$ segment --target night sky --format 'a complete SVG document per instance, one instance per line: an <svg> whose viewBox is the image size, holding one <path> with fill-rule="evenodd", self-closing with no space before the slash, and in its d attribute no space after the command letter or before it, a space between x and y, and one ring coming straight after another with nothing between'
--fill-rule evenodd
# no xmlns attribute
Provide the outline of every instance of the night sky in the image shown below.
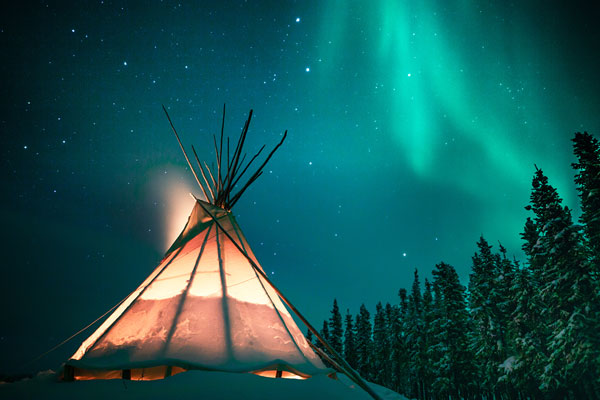
<svg viewBox="0 0 600 400"><path fill-rule="evenodd" d="M519 233L524 225L534 164L543 169L578 216L570 140L576 130L600 133L600 47L599 12L584 2L568 2L558 8L545 1L371 1L251 2L31 2L0 14L2 97L0 110L2 195L0 199L2 261L0 285L0 373L58 367L93 330L87 332L38 362L22 365L88 324L131 292L152 271L184 223L193 204L188 192L201 196L160 106L165 104L185 145L194 144L202 159L213 161L212 134L219 132L223 103L227 104L225 132L236 139L251 108L255 110L246 145L251 156L262 144L273 147L287 128L289 137L259 178L233 210L264 269L285 293L319 327L328 314L333 298L355 314L363 301L372 312L377 301L397 302L398 288L411 286L414 267L425 278L440 260L454 265L466 285L476 241L482 233L494 245L500 240L511 256L521 257Z"/></svg>

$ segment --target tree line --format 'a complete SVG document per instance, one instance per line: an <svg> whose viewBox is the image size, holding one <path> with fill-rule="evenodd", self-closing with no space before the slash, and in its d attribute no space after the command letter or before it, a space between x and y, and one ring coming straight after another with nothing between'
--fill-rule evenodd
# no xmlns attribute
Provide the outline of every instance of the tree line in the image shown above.
<svg viewBox="0 0 600 400"><path fill-rule="evenodd" d="M457 272L451 265L441 262L434 267L431 281L425 279L423 288L416 268L411 290L400 289L398 304L377 304L373 318L363 303L355 316L347 310L344 318L335 299L329 320L323 322L321 334L364 378L415 399L600 399L600 145L598 140L587 133L576 133L572 141L577 162L573 165L581 209L579 222L573 221L570 209L562 204L562 200L541 169L535 167L530 202L526 207L531 213L521 234L526 259L522 262L508 258L506 249L500 244L496 252L483 236L478 241L467 288L461 285Z"/></svg>

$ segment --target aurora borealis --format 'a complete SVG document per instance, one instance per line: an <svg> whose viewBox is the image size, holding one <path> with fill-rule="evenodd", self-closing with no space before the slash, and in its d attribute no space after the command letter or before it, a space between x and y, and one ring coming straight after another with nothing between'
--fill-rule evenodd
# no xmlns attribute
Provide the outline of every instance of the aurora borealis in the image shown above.
<svg viewBox="0 0 600 400"><path fill-rule="evenodd" d="M398 288L410 286L414 267L426 278L435 264L443 260L455 266L465 284L476 242L482 233L493 244L500 240L510 255L521 258L519 234L524 224L534 164L543 169L577 217L570 139L576 130L600 134L600 72L598 10L582 1L551 7L547 2L411 1L380 1L240 2L85 2L69 5L57 2L33 2L0 15L3 88L1 115L3 260L0 296L4 308L0 333L1 372L11 372L91 322L133 290L157 264L173 236L173 214L185 220L191 206L186 191L198 192L160 106L165 104L187 148L193 143L203 159L212 160L212 134L219 131L222 105L227 102L226 133L237 139L250 107L255 113L248 136L248 151L275 145L286 128L290 136L259 179L233 210L262 266L314 322L326 317L333 298L355 313L363 301L371 310L377 301L397 302ZM86 333L35 364L35 368L56 368L85 337Z"/></svg>

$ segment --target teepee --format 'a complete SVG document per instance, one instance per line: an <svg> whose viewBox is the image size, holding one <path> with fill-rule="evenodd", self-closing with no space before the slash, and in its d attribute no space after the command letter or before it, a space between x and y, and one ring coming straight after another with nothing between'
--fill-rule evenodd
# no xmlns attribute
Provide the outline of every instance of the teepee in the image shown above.
<svg viewBox="0 0 600 400"><path fill-rule="evenodd" d="M189 369L258 373L265 376L304 377L329 372L312 350L289 313L271 286L255 271L250 263L221 229L226 231L259 266L243 234L231 213L198 199L184 230L160 264L150 275L80 347L67 364L75 367L74 379L121 377L129 373L131 379L156 379ZM202 207L219 220L220 229Z"/></svg>
<svg viewBox="0 0 600 400"><path fill-rule="evenodd" d="M244 166L243 147L252 114L251 110L231 158L227 138L225 160L222 128L219 145L215 135L216 170L212 171L206 163L201 164L192 145L202 180L198 177L168 115L169 122L187 161L207 201L197 199L187 223L160 263L139 287L126 297L93 334L86 339L66 363L63 375L64 380L115 379L149 380L160 379L188 370L203 370L257 374L262 376L284 378L306 378L319 374L332 374L333 370L325 367L313 349L326 356L306 340L283 302L322 340L314 329L271 282L256 259L230 210L251 183L261 175L263 168L285 139L287 132L258 169L236 193L232 193L240 179L260 154L265 146ZM339 370L347 374L363 388L363 380L323 341L336 360L328 360Z"/></svg>

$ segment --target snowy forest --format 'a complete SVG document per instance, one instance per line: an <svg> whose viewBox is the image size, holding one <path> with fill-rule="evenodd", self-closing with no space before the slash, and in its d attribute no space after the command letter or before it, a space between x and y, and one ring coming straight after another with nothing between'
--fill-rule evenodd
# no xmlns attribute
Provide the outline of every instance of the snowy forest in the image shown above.
<svg viewBox="0 0 600 400"><path fill-rule="evenodd" d="M411 289L399 289L399 304L377 304L373 318L364 303L355 317L348 310L344 318L335 299L329 319L323 322L321 334L363 377L414 399L599 399L600 394L600 143L589 133L576 133L573 139L575 183L579 196L581 215L578 221L573 221L572 213L540 168L535 168L530 199L526 208L532 215L525 221L521 237L525 259L520 262L507 256L507 251L500 243L496 250L483 236L478 240L466 289L460 282L454 267L442 262L433 269L431 282L425 278L423 287L416 269ZM307 337L319 346L309 331Z"/></svg>

